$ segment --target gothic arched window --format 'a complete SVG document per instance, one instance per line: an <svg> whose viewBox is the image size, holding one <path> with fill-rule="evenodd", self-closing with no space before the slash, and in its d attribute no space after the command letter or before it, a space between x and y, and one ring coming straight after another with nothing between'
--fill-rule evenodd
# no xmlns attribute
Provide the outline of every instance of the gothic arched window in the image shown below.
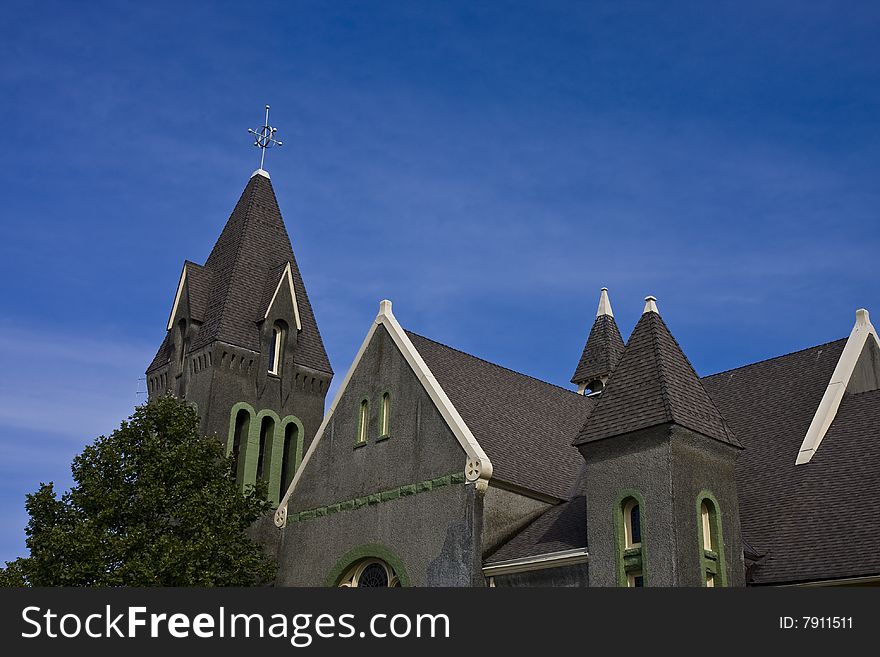
<svg viewBox="0 0 880 657"><path fill-rule="evenodd" d="M717 587L726 585L723 555L723 539L721 529L720 515L716 501L708 493L704 493L698 500L698 536L700 549L701 579L706 587Z"/></svg>
<svg viewBox="0 0 880 657"><path fill-rule="evenodd" d="M358 427L356 441L356 445L365 444L367 440L367 434L369 422L369 403L367 399L363 399L360 404L358 419Z"/></svg>
<svg viewBox="0 0 880 657"><path fill-rule="evenodd" d="M384 438L390 436L390 426L391 408L390 393L386 391L381 397L379 437Z"/></svg>
<svg viewBox="0 0 880 657"><path fill-rule="evenodd" d="M398 576L390 565L380 559L367 559L353 565L340 581L338 586L343 588L366 587L401 587Z"/></svg>
<svg viewBox="0 0 880 657"><path fill-rule="evenodd" d="M618 579L621 586L636 587L643 587L645 583L645 556L643 540L643 505L636 493L625 497L621 500L616 510L617 517L619 554L618 555Z"/></svg>
<svg viewBox="0 0 880 657"><path fill-rule="evenodd" d="M276 322L272 328L272 334L270 338L268 357L268 373L275 375L280 375L281 365L283 361L284 327L280 322Z"/></svg>

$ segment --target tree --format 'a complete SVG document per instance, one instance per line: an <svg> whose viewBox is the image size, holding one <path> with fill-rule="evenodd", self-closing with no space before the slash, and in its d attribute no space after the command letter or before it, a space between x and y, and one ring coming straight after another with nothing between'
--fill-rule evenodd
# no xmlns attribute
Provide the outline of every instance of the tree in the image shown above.
<svg viewBox="0 0 880 657"><path fill-rule="evenodd" d="M187 404L168 396L136 408L134 414L108 437L100 437L73 460L72 469L75 485L58 499L52 483L42 484L38 491L27 496L26 507L30 517L26 532L30 556L11 562L0 573L0 584L41 586L245 586L267 583L274 577L275 565L246 533L249 527L270 509L264 481L242 493L236 485L231 458L225 458L219 441L199 436L197 412Z"/></svg>

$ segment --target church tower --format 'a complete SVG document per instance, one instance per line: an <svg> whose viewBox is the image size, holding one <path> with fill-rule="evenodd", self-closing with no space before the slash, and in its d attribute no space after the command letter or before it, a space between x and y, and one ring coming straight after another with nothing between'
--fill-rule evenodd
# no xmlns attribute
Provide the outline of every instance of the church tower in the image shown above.
<svg viewBox="0 0 880 657"><path fill-rule="evenodd" d="M269 498L277 503L289 484L322 420L326 393L333 374L268 173L261 168L252 175L204 265L185 260L166 327L166 335L146 373L149 399L170 394L194 404L200 414L202 434L218 437L235 458L237 478L243 488L260 478L269 482Z"/></svg>
<svg viewBox="0 0 880 657"><path fill-rule="evenodd" d="M742 449L658 312L654 297L648 297L643 313L592 412L574 443L586 461L584 473L591 586L735 586L744 584L743 553L735 478L735 460Z"/></svg>

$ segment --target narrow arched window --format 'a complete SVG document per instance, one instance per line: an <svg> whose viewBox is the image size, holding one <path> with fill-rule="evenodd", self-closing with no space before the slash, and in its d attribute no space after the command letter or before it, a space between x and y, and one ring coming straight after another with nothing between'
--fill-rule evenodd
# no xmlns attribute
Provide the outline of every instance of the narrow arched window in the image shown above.
<svg viewBox="0 0 880 657"><path fill-rule="evenodd" d="M631 498L624 507L624 519L626 548L640 547L641 543L641 519L640 506L637 500Z"/></svg>
<svg viewBox="0 0 880 657"><path fill-rule="evenodd" d="M360 404L358 420L358 428L356 442L358 444L365 444L367 440L367 435L369 420L369 406L368 402L365 398Z"/></svg>
<svg viewBox="0 0 880 657"><path fill-rule="evenodd" d="M645 557L643 541L643 507L638 497L628 496L621 501L616 511L618 520L618 543L619 547L618 564L618 580L621 586L636 587L643 587L645 583Z"/></svg>
<svg viewBox="0 0 880 657"><path fill-rule="evenodd" d="M262 419L260 429L259 446L256 479L268 479L270 470L269 463L269 459L271 452L271 445L275 429L275 425L274 421L271 417L267 416Z"/></svg>
<svg viewBox="0 0 880 657"><path fill-rule="evenodd" d="M391 408L390 393L386 392L382 394L381 403L381 407L379 438L386 438L390 436L390 420Z"/></svg>
<svg viewBox="0 0 880 657"><path fill-rule="evenodd" d="M700 549L701 579L706 587L717 587L726 585L726 577L723 554L723 539L721 531L721 523L719 510L717 504L713 498L707 494L698 498L698 538Z"/></svg>
<svg viewBox="0 0 880 657"><path fill-rule="evenodd" d="M296 470L297 465L296 461L299 436L299 426L294 422L288 422L285 427L284 441L281 472L281 485L279 493L279 500L283 497L292 480Z"/></svg>
<svg viewBox="0 0 880 657"><path fill-rule="evenodd" d="M268 358L268 373L275 375L280 375L281 364L283 360L282 356L283 348L284 328L279 322L272 326L272 334L270 338Z"/></svg>
<svg viewBox="0 0 880 657"><path fill-rule="evenodd" d="M247 443L250 420L250 413L244 409L240 409L236 415L232 449L233 463L233 471L235 474L237 483L241 483L243 478L244 464L243 451Z"/></svg>

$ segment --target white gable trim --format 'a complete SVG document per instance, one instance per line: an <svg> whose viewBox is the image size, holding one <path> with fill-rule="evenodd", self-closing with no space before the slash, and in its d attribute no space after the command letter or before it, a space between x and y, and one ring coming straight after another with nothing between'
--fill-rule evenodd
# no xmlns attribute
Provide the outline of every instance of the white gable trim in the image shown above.
<svg viewBox="0 0 880 657"><path fill-rule="evenodd" d="M880 348L880 337L870 321L868 310L860 309L856 313L856 321L805 437L796 459L796 465L808 463L816 452L836 416L839 407L863 349L869 339L873 338Z"/></svg>
<svg viewBox="0 0 880 657"><path fill-rule="evenodd" d="M465 467L466 480L482 488L486 487L493 471L491 462L407 335L392 313L392 303L384 299L380 304L379 312L359 349L324 418L275 514L275 524L282 528L286 523L288 502L297 486L302 475L324 434L355 370L379 326L384 326L457 439L467 456Z"/></svg>
<svg viewBox="0 0 880 657"><path fill-rule="evenodd" d="M275 291L264 316L264 320L268 318L270 312L280 290L283 282L287 279L291 296L293 303L295 323L297 331L302 329L302 327L293 282L291 266L288 262L276 287Z"/></svg>
<svg viewBox="0 0 880 657"><path fill-rule="evenodd" d="M171 331L174 320L178 308L185 282L186 282L187 266L185 262L182 270L173 305L167 326L167 330Z"/></svg>

